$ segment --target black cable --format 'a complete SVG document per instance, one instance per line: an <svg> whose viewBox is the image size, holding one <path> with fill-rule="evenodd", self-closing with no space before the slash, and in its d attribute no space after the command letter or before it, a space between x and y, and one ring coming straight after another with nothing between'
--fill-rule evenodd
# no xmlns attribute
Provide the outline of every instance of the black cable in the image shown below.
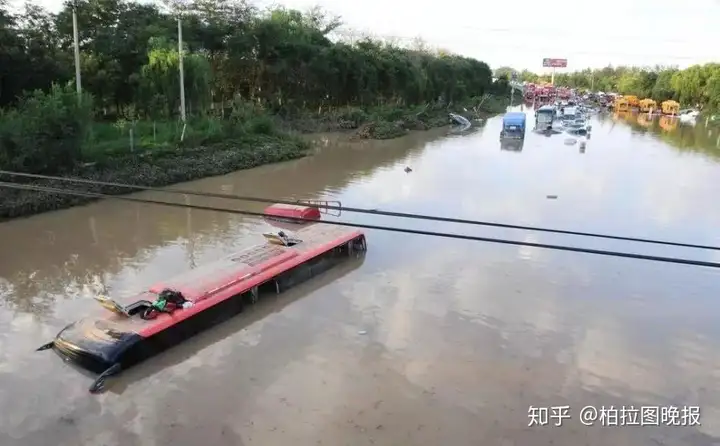
<svg viewBox="0 0 720 446"><path fill-rule="evenodd" d="M663 245L690 248L720 251L720 247L714 246L685 243L593 233L518 225L426 215L410 213L406 213L320 204L312 204L318 208L356 213L441 222L493 227L580 236ZM72 178L15 172L0 170L0 175L6 175L38 179L61 181L103 186L116 187L138 190L195 196L210 198L218 198L272 204L278 204L298 205L298 200L293 201L227 194L195 191L178 189L169 189L100 181L78 178Z"/></svg>
<svg viewBox="0 0 720 446"><path fill-rule="evenodd" d="M477 241L557 250L636 259L716 268L720 268L720 263L637 254L555 245L482 237L467 235L382 226L337 221L319 220L291 217L282 217L285 219L297 222L310 222L366 229L370 229L401 233L432 236L472 241ZM0 182L0 187L79 196L95 198L112 199L147 204L161 205L181 208L219 212L241 215L260 217L267 217L265 213L186 204L175 203L122 196L118 196L40 186L4 182Z"/></svg>

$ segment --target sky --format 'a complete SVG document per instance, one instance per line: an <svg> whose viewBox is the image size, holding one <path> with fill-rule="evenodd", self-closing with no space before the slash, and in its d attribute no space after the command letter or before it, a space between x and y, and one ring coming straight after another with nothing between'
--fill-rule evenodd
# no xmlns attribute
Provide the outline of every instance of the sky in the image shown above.
<svg viewBox="0 0 720 446"><path fill-rule="evenodd" d="M258 6L278 5L303 10L317 6L342 17L346 29L378 36L396 37L408 42L419 36L430 45L487 62L491 67L508 66L540 73L549 72L542 67L542 58L567 58L569 67L556 72L603 67L609 65L676 65L682 68L696 63L720 62L720 0L693 0L687 3L676 0L605 0L601 2L516 0L512 2L482 2L475 0L457 0L453 3L423 0L274 0L254 0ZM33 0L54 12L61 8L63 0Z"/></svg>

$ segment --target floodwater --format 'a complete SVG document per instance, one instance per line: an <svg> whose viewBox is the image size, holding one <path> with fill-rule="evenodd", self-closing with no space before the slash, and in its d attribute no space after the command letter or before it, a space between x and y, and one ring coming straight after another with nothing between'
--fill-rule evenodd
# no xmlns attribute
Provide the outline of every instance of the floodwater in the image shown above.
<svg viewBox="0 0 720 446"><path fill-rule="evenodd" d="M0 224L0 442L3 446L310 445L703 445L720 443L720 303L720 271L715 269L368 230L368 255L252 308L247 312L109 381L109 392L95 397L86 392L91 380L48 353L33 352L70 321L101 308L90 299L93 294L125 295L261 240L262 221L237 215L108 201ZM318 139L316 156L177 186L199 190L273 197L340 199L346 205L715 245L720 245L720 153L717 130L610 115L594 118L592 136L585 149L565 143L566 135L529 135L521 150L501 150L498 138L502 119L493 117L473 133L450 136L445 128L392 141L351 143L334 134ZM343 213L342 220L353 221L720 262L720 253L538 233L405 220ZM693 417L658 421L659 426L628 426L640 420L631 409L699 407L699 426ZM570 418L530 427L529 406L539 409L568 406ZM191 197L189 203L260 210L263 206ZM578 417L585 405L607 410L587 427ZM140 195L183 201L183 196Z"/></svg>

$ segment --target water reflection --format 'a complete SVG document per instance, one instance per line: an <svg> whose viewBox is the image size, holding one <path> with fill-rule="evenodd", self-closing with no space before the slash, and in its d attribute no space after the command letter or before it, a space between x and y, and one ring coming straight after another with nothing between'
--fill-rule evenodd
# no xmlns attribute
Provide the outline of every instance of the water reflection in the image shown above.
<svg viewBox="0 0 720 446"><path fill-rule="evenodd" d="M14 256L0 256L0 276L12 284L12 292L0 285L0 300L10 304L17 311L41 314L51 311L55 299L72 299L100 291L98 284L107 283L110 276L124 275L122 282L133 281L143 285L160 271L148 272L146 265L157 265L168 274L179 274L189 267L233 252L262 238L252 236L257 226L254 220L239 215L109 201L103 201L91 205L4 223L0 227L0 244L13 247L17 250ZM391 143L384 141L351 142L344 134L328 134L316 141L316 156L295 162L262 167L248 171L241 177L232 174L194 182L193 187L199 190L283 198L319 199L328 196L354 182L362 182L364 177L406 158L422 148L420 141L431 141L447 134L445 128L428 133L414 134ZM218 207L239 206L257 212L265 207L261 204L153 193L140 193L137 197ZM304 166L312 162L314 173L310 175Z"/></svg>
<svg viewBox="0 0 720 446"><path fill-rule="evenodd" d="M117 392L91 399L86 395L87 381L56 360L31 352L68 321L91 310L86 294L102 287L119 294L199 265L259 239L260 220L231 215L104 202L0 225L0 242L13 248L13 258L0 256L0 397L7 416L0 420L0 445L142 444L140 439L153 438L160 444L361 444L478 444L516 444L711 445L720 425L720 394L716 385L720 368L719 273L713 270L551 251L368 231L370 249L361 267L290 292L245 319L239 318L129 373ZM634 115L594 117L592 148L578 156L578 146L564 146L562 136L548 138L529 131L522 151L511 155L497 148L502 119L489 119L478 132L448 137L446 129L394 141L350 143L334 134L318 139L316 157L192 183L181 187L250 195L338 199L347 205L720 245L719 160L671 145L656 118L652 125L633 123ZM686 428L591 429L574 424L552 429L527 429L527 407L531 405L701 405L703 426ZM718 254L682 249L364 216L342 215L347 220L442 231L469 231L484 236L720 261ZM259 206L208 200L210 206Z"/></svg>
<svg viewBox="0 0 720 446"><path fill-rule="evenodd" d="M504 151L518 152L522 152L524 145L525 139L511 139L503 138L500 142L500 149Z"/></svg>
<svg viewBox="0 0 720 446"><path fill-rule="evenodd" d="M679 121L678 117L666 116L661 116L658 120L658 124L661 129L666 132L672 132L677 129Z"/></svg>
<svg viewBox="0 0 720 446"><path fill-rule="evenodd" d="M616 121L622 121L629 125L635 132L648 133L663 140L671 146L682 151L701 153L716 159L720 158L720 127L711 125L707 126L705 122L701 120L695 125L683 124L677 117L661 115L652 115L644 113L636 113L627 112L623 113L614 113L612 118Z"/></svg>

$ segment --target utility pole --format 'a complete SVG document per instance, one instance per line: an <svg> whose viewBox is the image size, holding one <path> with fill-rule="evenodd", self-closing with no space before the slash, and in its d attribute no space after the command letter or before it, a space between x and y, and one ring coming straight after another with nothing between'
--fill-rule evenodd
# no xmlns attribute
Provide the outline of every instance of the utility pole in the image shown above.
<svg viewBox="0 0 720 446"><path fill-rule="evenodd" d="M180 97L181 117L183 124L183 129L181 135L181 141L183 141L186 128L186 107L185 96L184 73L183 50L182 27L181 15L178 12L178 40L179 62Z"/></svg>
<svg viewBox="0 0 720 446"><path fill-rule="evenodd" d="M511 92L510 105L511 109L513 107L513 103L516 79L517 79L517 74L513 71L514 72L511 72L510 82Z"/></svg>
<svg viewBox="0 0 720 446"><path fill-rule="evenodd" d="M185 95L184 74L183 49L182 26L181 16L178 16L178 40L179 62L180 90L181 112L181 118L184 123L186 120L186 112Z"/></svg>
<svg viewBox="0 0 720 446"><path fill-rule="evenodd" d="M80 58L79 39L79 35L77 17L77 0L73 1L72 14L73 31L74 39L74 52L75 66L76 88L77 93L78 97L78 101L81 101L82 96L81 75Z"/></svg>

